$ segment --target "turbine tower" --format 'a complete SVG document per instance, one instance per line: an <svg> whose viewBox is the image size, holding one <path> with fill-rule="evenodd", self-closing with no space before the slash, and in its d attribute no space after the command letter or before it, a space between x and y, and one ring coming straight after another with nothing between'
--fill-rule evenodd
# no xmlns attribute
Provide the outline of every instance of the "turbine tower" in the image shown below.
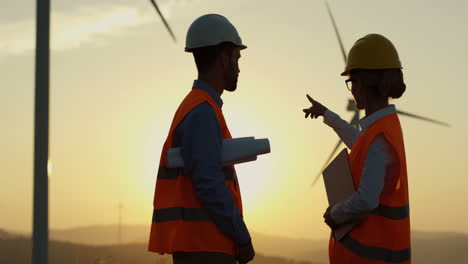
<svg viewBox="0 0 468 264"><path fill-rule="evenodd" d="M48 218L48 167L49 135L49 105L50 43L50 0L36 0L36 41L35 64L35 104L34 127L34 167L33 200L33 214L32 255L31 264L48 264L48 239L49 235ZM154 0L150 0L158 13L174 41L176 40L174 35L166 20L163 16Z"/></svg>
<svg viewBox="0 0 468 264"><path fill-rule="evenodd" d="M49 52L50 30L50 0L36 0L36 44L35 67L35 102L34 147L34 172L33 217L33 227L32 264L48 264L48 175L49 111Z"/></svg>
<svg viewBox="0 0 468 264"><path fill-rule="evenodd" d="M118 207L118 244L119 246L122 245L122 211L124 208L122 202L119 202Z"/></svg>

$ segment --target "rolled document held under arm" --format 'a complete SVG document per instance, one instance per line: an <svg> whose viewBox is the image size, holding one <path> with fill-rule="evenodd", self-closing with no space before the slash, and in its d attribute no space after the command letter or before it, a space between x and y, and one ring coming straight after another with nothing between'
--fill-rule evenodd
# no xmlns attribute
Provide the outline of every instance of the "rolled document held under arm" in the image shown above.
<svg viewBox="0 0 468 264"><path fill-rule="evenodd" d="M258 155L265 154L270 152L270 145L268 139L256 139L253 137L246 137L242 138L224 139L222 143L222 161L224 166L248 162L256 160ZM181 148L172 148L168 150L166 155L167 167L171 168L184 167L184 162L181 153Z"/></svg>

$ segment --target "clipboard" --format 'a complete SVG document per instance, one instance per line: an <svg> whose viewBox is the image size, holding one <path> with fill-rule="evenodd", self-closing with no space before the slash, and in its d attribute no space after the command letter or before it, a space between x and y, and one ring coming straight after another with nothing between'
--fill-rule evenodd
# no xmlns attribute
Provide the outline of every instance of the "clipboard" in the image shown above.
<svg viewBox="0 0 468 264"><path fill-rule="evenodd" d="M351 172L349 162L349 158L347 148L344 148L336 157L323 171L323 177L327 195L329 205L334 205L350 197L355 191L355 189ZM333 235L335 239L340 240L354 228L358 223L350 223L342 225L335 230L332 231L332 235Z"/></svg>

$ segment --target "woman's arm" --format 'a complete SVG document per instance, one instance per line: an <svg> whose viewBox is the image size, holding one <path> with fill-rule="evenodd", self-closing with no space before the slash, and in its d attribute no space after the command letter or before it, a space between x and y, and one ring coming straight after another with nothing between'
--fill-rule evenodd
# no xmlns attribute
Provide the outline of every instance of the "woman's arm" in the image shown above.
<svg viewBox="0 0 468 264"><path fill-rule="evenodd" d="M341 139L348 147L348 148L352 148L356 139L359 135L359 130L341 118L336 114L328 109L320 103L316 101L308 95L306 96L312 105L311 107L303 110L305 114L305 118L309 117L316 118L320 116L324 116L324 123L333 128L338 135Z"/></svg>
<svg viewBox="0 0 468 264"><path fill-rule="evenodd" d="M358 190L349 198L337 204L331 208L331 217L336 224L341 224L353 221L359 219L378 207L381 193L383 189L385 180L394 166L398 166L396 154L389 142L385 138L383 135L378 135L369 148L367 153L360 183Z"/></svg>
<svg viewBox="0 0 468 264"><path fill-rule="evenodd" d="M328 109L324 113L324 123L333 128L342 141L346 144L347 147L351 149L360 133L358 129L354 127L346 121L340 118L340 116Z"/></svg>

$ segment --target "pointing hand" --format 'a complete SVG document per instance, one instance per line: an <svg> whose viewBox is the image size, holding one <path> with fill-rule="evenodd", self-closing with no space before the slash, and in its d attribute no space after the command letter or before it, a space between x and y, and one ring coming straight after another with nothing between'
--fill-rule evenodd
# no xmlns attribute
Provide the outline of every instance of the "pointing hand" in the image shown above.
<svg viewBox="0 0 468 264"><path fill-rule="evenodd" d="M303 109L303 111L305 114L305 118L306 118L310 115L311 118L316 118L320 116L323 116L325 111L328 109L320 103L316 101L307 94L306 96L311 103L312 105L311 107L307 109Z"/></svg>

